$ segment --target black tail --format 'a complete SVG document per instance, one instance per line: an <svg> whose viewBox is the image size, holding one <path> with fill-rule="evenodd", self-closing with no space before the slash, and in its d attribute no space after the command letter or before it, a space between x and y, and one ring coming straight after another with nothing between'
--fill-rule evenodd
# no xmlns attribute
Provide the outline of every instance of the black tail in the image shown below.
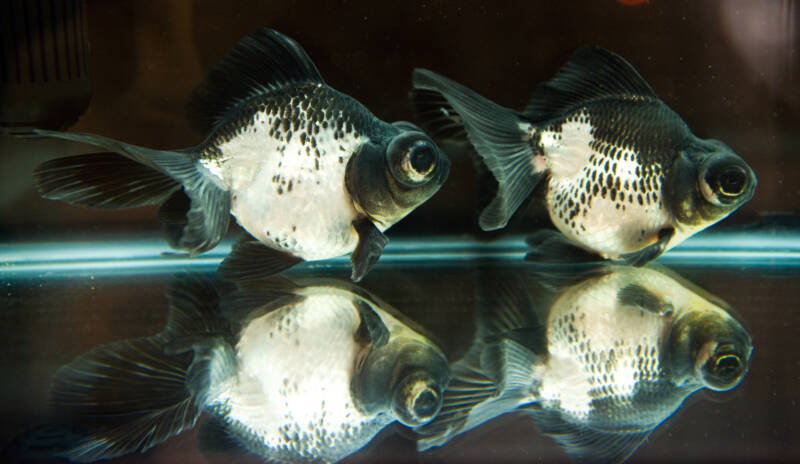
<svg viewBox="0 0 800 464"><path fill-rule="evenodd" d="M38 130L33 130L30 136L57 138L101 147L112 152L73 156L49 161L37 167L34 176L37 188L44 198L61 200L90 208L105 209L121 209L157 204L168 204L169 213L159 216L174 217L174 204L179 203L177 197L188 198L188 203L181 213L181 219L167 222L170 246L195 254L204 252L216 246L227 231L230 214L230 194L216 183L212 175L201 165L185 153L149 149L94 135Z"/></svg>
<svg viewBox="0 0 800 464"><path fill-rule="evenodd" d="M524 121L517 112L496 104L460 84L428 70L415 69L413 77L412 103L423 126L430 129L436 134L459 134L461 124L470 141L498 182L498 195L480 215L480 225L485 231L503 228L517 209L529 196L536 185L545 175L544 170L536 170L533 165L534 153L530 135L521 126ZM437 105L436 92L446 101L447 105Z"/></svg>
<svg viewBox="0 0 800 464"><path fill-rule="evenodd" d="M96 347L58 370L52 387L52 403L58 424L70 424L70 428L48 427L40 428L47 433L43 441L41 436L34 437L34 443L47 443L56 455L80 462L94 461L144 451L193 426L200 415L206 393L209 363L215 362L202 345L214 344L215 336L224 331L219 313L218 298L215 288L209 283L190 276L180 278L170 286L167 294L171 307L166 328L155 336L121 341ZM226 371L215 366L214 373Z"/></svg>

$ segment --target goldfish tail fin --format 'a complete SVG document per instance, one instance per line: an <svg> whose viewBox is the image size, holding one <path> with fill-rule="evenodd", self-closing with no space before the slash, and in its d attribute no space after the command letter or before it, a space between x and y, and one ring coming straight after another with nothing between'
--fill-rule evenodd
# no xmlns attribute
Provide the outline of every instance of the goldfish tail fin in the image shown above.
<svg viewBox="0 0 800 464"><path fill-rule="evenodd" d="M52 391L53 406L61 421L75 425L69 444L63 444L57 455L79 462L88 462L116 457L136 452L143 452L188 428L193 427L200 411L183 383L191 360L191 355L165 357L163 353L164 338L157 336L122 341L97 347L58 369Z"/></svg>
<svg viewBox="0 0 800 464"><path fill-rule="evenodd" d="M55 455L79 462L89 462L144 451L194 426L214 385L231 374L231 349L223 340L230 326L219 310L219 297L216 288L209 282L189 274L179 276L171 283L166 292L170 307L165 329L153 336L126 340L98 346L58 369L54 380L51 399L57 424L69 424L68 428L51 428L46 443Z"/></svg>
<svg viewBox="0 0 800 464"><path fill-rule="evenodd" d="M179 183L170 177L115 153L103 152L53 159L38 166L33 173L36 186L41 196L48 199L59 200L93 209L107 209L111 210L132 208L162 203L180 187Z"/></svg>
<svg viewBox="0 0 800 464"><path fill-rule="evenodd" d="M454 365L451 381L443 396L443 406L434 421L416 430L422 436L417 442L418 450L423 451L444 445L457 436L489 422L502 415L514 412L527 401L531 401L529 392L532 367L540 362L539 358L522 346L511 340L503 340L497 344L483 345L478 349L473 348L464 360L459 361ZM503 372L500 378L492 378L494 368ZM494 362L498 364L488 369L487 362Z"/></svg>
<svg viewBox="0 0 800 464"><path fill-rule="evenodd" d="M517 112L494 103L471 90L449 79L428 70L416 69L413 76L414 91L422 97L415 106L422 111L418 114L422 119L431 116L422 126L434 127L437 131L456 132L455 124L461 123L470 141L498 182L498 194L481 214L479 222L483 230L494 230L504 227L518 208L530 195L534 188L545 176L546 169L534 165L534 145L525 127L526 123ZM449 106L440 111L433 107L432 92L439 93Z"/></svg>
<svg viewBox="0 0 800 464"><path fill-rule="evenodd" d="M96 135L61 132L32 129L27 137L43 137L63 139L101 147L112 152L67 157L46 162L36 168L34 178L37 188L45 198L56 199L91 208L106 209L132 208L152 204L163 204L160 216L165 225L170 246L194 254L202 253L216 246L227 231L230 217L230 193L220 185L207 169L184 152L147 149Z"/></svg>

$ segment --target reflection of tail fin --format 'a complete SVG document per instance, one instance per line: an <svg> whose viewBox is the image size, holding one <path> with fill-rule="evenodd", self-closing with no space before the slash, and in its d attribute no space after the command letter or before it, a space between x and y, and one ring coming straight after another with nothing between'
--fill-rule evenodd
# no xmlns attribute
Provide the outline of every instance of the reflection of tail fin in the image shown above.
<svg viewBox="0 0 800 464"><path fill-rule="evenodd" d="M533 165L534 151L531 136L521 127L523 121L517 112L496 104L465 87L449 79L428 70L416 69L413 76L412 102L424 127L432 129L434 133L459 133L459 124L462 124L470 141L498 182L498 195L480 215L480 225L485 230L492 230L504 227L523 201L527 199L536 185L545 175L545 170L536 170ZM435 93L439 93L448 104L437 107Z"/></svg>
<svg viewBox="0 0 800 464"><path fill-rule="evenodd" d="M54 453L74 461L85 462L111 458L135 452L142 452L193 426L204 404L199 401L209 383L209 366L213 354L224 350L207 350L215 339L210 335L222 327L216 319L218 305L215 290L208 284L190 277L183 277L170 287L168 294L171 306L167 328L155 336L122 341L96 347L58 370L52 391L52 402L59 421L75 425L69 445ZM211 375L225 370L217 368Z"/></svg>
<svg viewBox="0 0 800 464"><path fill-rule="evenodd" d="M423 451L445 444L453 438L500 416L513 411L532 400L530 382L535 356L522 346L511 340L504 340L498 344L484 347L480 351L472 349L465 358L454 365L452 379L444 395L442 409L434 421L416 431L422 436L418 441L418 450ZM488 369L499 373L503 376L492 380L485 374Z"/></svg>
<svg viewBox="0 0 800 464"><path fill-rule="evenodd" d="M74 461L85 462L111 458L138 451L142 452L193 426L200 412L184 384L187 369L191 361L191 354L165 357L163 353L164 339L160 336L118 342L97 347L63 367L57 372L52 394L55 409L68 420L79 424L89 433L75 440L61 455Z"/></svg>
<svg viewBox="0 0 800 464"><path fill-rule="evenodd" d="M107 209L121 209L153 204L175 205L178 197L188 197L189 203L182 212L182 222L168 224L168 237L171 246L194 253L204 252L214 247L227 231L230 212L230 194L219 186L207 170L185 153L143 148L96 135L50 131L34 129L27 136L57 138L97 146L113 152L74 156L49 161L36 168L34 176L38 190L45 197L92 208Z"/></svg>

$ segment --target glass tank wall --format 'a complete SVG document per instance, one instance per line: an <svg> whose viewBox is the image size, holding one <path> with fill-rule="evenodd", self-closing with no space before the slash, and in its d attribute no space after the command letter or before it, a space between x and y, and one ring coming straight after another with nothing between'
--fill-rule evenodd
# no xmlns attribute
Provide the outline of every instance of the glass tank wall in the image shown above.
<svg viewBox="0 0 800 464"><path fill-rule="evenodd" d="M0 442L4 461L216 462L311 461L377 462L798 461L798 317L795 309L800 283L800 162L797 157L800 116L797 3L789 0L496 2L119 1L10 1L0 6L0 170L0 251L2 379ZM207 134L194 130L186 106L211 69L243 38L264 27L286 34L304 49L328 86L354 98L381 121L410 121L426 129L449 162L449 175L438 191L383 232L390 242L361 282L351 283L351 248L332 258L300 263L277 277L234 283L220 278L216 268L246 233L234 220L218 246L192 257L170 250L155 204L126 210L90 209L41 198L34 181L35 167L55 158L109 150L57 138L32 138L30 127L95 134L143 147L169 151L202 145ZM669 249L643 268L601 261L574 263L572 249L550 240L534 250L529 239L540 230L555 230L546 197L559 176L553 165L500 230L482 230L479 216L508 182L482 160L493 139L471 131L498 120L482 106L473 122L456 100L434 99L434 113L456 130L439 132L411 108L412 72L418 68L430 69L539 124L527 105L584 44L602 47L624 57L699 139L719 139L748 164L758 179L754 195L724 219ZM592 127L630 125L644 145L665 136L669 128L617 105ZM531 173L548 162L547 136L568 140L570 129L552 127L527 140ZM602 59L582 77L581 105L626 79L606 79ZM112 164L94 173L110 180L105 186L131 192L129 165ZM306 224L332 206L301 201L271 215L284 218L303 210ZM633 216L608 214L583 232L596 238ZM701 199L707 176L681 178ZM248 85L244 74L222 85L233 94ZM331 186L356 183L333 166ZM738 181L719 175L720 196ZM679 188L665 181L663 204ZM691 152L684 144L668 153Z"/></svg>

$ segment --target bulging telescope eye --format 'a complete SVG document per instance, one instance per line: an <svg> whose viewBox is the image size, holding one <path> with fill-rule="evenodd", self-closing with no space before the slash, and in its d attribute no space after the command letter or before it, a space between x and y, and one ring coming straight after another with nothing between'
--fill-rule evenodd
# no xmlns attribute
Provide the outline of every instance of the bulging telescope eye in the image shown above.
<svg viewBox="0 0 800 464"><path fill-rule="evenodd" d="M704 378L709 388L721 391L731 389L737 385L747 370L747 364L740 353L737 352L733 344L722 344L715 349L713 354L703 366Z"/></svg>
<svg viewBox="0 0 800 464"><path fill-rule="evenodd" d="M428 144L418 144L412 147L408 155L408 160L412 169L421 175L426 175L432 171L435 164L436 154L435 149Z"/></svg>
<svg viewBox="0 0 800 464"><path fill-rule="evenodd" d="M426 183L433 178L433 174L435 170L439 156L438 147L424 135L418 132L406 132L394 138L388 146L386 154L391 174L399 182L408 187L415 187Z"/></svg>
<svg viewBox="0 0 800 464"><path fill-rule="evenodd" d="M747 174L744 169L738 166L729 166L714 176L714 186L717 193L723 195L732 197L741 195L745 190L748 180Z"/></svg>
<svg viewBox="0 0 800 464"><path fill-rule="evenodd" d="M392 409L399 421L405 425L412 427L419 426L431 421L438 413L442 405L442 397L440 389L434 378L423 372L417 372L402 381L394 393Z"/></svg>

